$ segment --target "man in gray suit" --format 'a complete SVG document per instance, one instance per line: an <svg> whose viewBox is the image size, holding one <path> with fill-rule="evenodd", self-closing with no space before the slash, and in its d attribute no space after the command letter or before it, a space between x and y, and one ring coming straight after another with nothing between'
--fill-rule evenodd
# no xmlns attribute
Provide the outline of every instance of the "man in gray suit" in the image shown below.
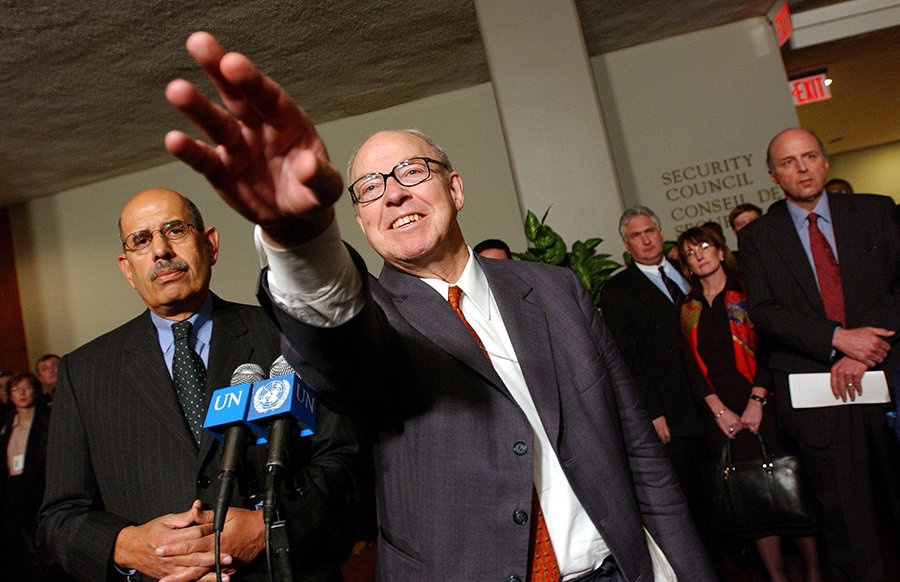
<svg viewBox="0 0 900 582"><path fill-rule="evenodd" d="M219 487L217 476L222 447L214 437L189 420L191 412L201 420L213 390L229 385L232 372L239 364L256 363L266 369L280 353L277 330L260 308L226 302L209 292L211 272L218 255L218 231L206 225L193 203L172 190L152 189L137 194L124 208L119 223L123 249L118 266L149 309L134 319L66 356L60 363L56 410L51 423L46 492L42 511L41 536L63 568L80 580L152 579L183 580L210 579L214 563L210 507ZM320 406L315 435L291 444L292 470L283 493L295 580L341 581L338 564L346 554L345 524L357 500L356 473L363 459L352 423ZM265 445L250 448L221 538L224 571L238 580L266 580L262 511L255 510L261 483L265 482ZM187 349L202 361L196 397L201 405L192 409L179 383L177 328L190 321Z"/></svg>
<svg viewBox="0 0 900 582"><path fill-rule="evenodd" d="M668 459L607 330L586 291L570 271L533 263L480 260L466 246L456 216L464 205L463 182L443 151L422 134L412 131L375 133L358 151L350 165L349 182L358 224L385 264L378 280L367 276L361 259L341 243L333 208L343 184L308 118L274 82L260 74L243 55L229 54L207 33L195 33L187 42L189 52L215 82L230 111L216 107L185 81L170 82L166 98L221 144L215 149L176 131L165 137L168 150L205 175L228 203L259 226L256 233L270 267L262 274L263 300L281 325L288 344L286 354L322 396L365 422L375 437L379 533L378 575L381 580L629 580L674 579L704 581L716 579L691 522ZM656 543L648 544L645 529Z"/></svg>

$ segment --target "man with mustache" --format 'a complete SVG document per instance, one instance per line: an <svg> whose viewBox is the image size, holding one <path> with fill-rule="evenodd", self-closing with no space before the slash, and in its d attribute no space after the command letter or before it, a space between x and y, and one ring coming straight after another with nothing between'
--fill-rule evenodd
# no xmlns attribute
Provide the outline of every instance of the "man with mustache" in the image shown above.
<svg viewBox="0 0 900 582"><path fill-rule="evenodd" d="M232 371L243 363L255 363L267 369L280 352L277 330L260 308L226 302L209 291L211 271L218 257L218 231L205 224L195 204L172 190L154 188L138 194L125 205L118 224L124 252L118 257L119 268L149 309L138 317L69 354L59 363L57 401L51 424L46 495L42 509L41 536L63 568L80 580L145 580L162 578L171 582L214 578L214 552L210 506L217 495L221 444L201 426L212 391L229 385ZM347 551L342 529L357 502L356 477L361 459L355 430L348 420L319 407L315 435L291 443L291 471L283 491L295 581L341 581L338 565ZM266 580L262 511L254 511L260 484L265 482L265 446L253 446L249 450L221 538L224 572L240 580ZM186 359L196 364L194 379L185 383L181 370Z"/></svg>

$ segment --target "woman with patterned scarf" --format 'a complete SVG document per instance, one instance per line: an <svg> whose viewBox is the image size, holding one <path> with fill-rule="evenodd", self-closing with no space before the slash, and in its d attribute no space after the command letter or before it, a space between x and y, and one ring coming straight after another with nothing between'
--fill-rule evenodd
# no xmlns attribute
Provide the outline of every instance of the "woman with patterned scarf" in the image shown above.
<svg viewBox="0 0 900 582"><path fill-rule="evenodd" d="M758 339L748 315L746 296L734 256L719 233L710 227L695 227L684 232L677 241L682 270L691 284L691 291L681 308L681 328L686 341L686 363L695 397L705 402L709 412L703 415L710 444L717 459L727 438L732 440L732 457L738 459L761 457L761 453L756 433L761 435L769 452L781 455L773 414L775 406L766 406L768 396L766 366L757 366ZM780 537L771 532L764 532L755 539L755 544L771 580L775 582L789 582L783 563ZM815 537L810 533L796 539L807 565L807 582L821 582Z"/></svg>

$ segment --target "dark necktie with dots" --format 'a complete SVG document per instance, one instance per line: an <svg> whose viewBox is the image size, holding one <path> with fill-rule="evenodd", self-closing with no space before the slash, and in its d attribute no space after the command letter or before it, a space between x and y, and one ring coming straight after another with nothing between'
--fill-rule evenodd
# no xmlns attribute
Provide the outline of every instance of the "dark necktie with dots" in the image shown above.
<svg viewBox="0 0 900 582"><path fill-rule="evenodd" d="M173 323L172 328L175 349L172 367L173 378L177 394L187 420L196 441L199 445L202 433L203 400L206 374L206 369L200 356L192 348L189 340L192 327L192 323L187 320Z"/></svg>

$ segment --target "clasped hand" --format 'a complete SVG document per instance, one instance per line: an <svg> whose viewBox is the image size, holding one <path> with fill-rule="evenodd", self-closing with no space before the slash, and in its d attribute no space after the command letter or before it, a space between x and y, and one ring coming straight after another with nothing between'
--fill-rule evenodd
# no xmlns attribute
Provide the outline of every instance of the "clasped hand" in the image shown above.
<svg viewBox="0 0 900 582"><path fill-rule="evenodd" d="M113 559L118 567L125 570L132 569L166 582L188 582L196 580L203 582L213 582L215 578L214 534L212 529L213 511L203 511L198 499L187 512L165 515L138 526L129 526L120 531L115 543ZM251 561L264 549L264 529L261 512L230 507L220 541L220 560L223 567L223 580L227 580L238 568Z"/></svg>

